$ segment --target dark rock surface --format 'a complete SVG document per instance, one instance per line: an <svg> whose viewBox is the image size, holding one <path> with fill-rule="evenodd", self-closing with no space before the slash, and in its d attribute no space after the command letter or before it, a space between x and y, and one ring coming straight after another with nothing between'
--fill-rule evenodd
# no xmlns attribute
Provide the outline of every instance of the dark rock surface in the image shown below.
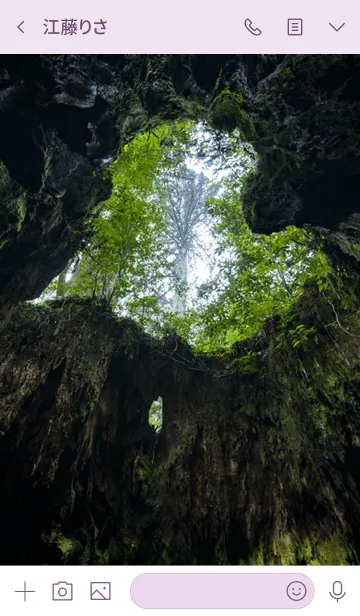
<svg viewBox="0 0 360 616"><path fill-rule="evenodd" d="M245 200L247 208L253 212L252 224L255 231L265 233L280 229L289 224L318 226L333 230L359 210L358 199L360 171L359 149L360 119L360 56L294 56L285 56L272 72L258 82L250 97L253 107L258 137L255 146L260 155L259 172L251 180Z"/></svg>

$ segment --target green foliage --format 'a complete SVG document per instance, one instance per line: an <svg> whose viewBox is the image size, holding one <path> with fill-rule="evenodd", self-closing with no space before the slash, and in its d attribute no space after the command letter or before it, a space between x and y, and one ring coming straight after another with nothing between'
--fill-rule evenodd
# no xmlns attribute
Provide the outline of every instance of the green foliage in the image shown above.
<svg viewBox="0 0 360 616"><path fill-rule="evenodd" d="M170 289L172 282L169 276L172 266L168 260L167 241L166 190L160 176L169 168L174 174L186 155L189 132L189 124L164 125L155 131L141 135L126 145L111 169L113 185L112 195L99 209L96 215L89 221L87 237L73 263L71 278L65 283L49 285L44 297L49 297L56 292L64 297L74 296L98 298L105 301L120 315L126 314L137 319L142 326L147 327L153 321L159 319L159 296L166 286Z"/></svg>
<svg viewBox="0 0 360 616"><path fill-rule="evenodd" d="M140 480L144 482L148 481L152 475L153 469L150 459L145 455L140 455L140 453L137 459L137 472Z"/></svg>
<svg viewBox="0 0 360 616"><path fill-rule="evenodd" d="M239 358L232 361L231 366L231 370L236 369L244 373L256 373L258 370L258 360L262 353L253 351L248 351L246 354Z"/></svg>
<svg viewBox="0 0 360 616"><path fill-rule="evenodd" d="M303 324L299 324L295 329L289 329L288 332L292 342L292 345L294 348L301 345L304 346L308 340L310 335L316 333L316 328L313 327L307 328Z"/></svg>
<svg viewBox="0 0 360 616"><path fill-rule="evenodd" d="M150 425L154 428L156 432L160 431L162 427L163 407L163 402L161 397L153 402L150 408L149 413L149 418L148 420Z"/></svg>
<svg viewBox="0 0 360 616"><path fill-rule="evenodd" d="M306 283L313 279L319 280L319 290L327 290L326 280L330 267L324 255L305 231L292 227L287 227L284 231L267 235L253 234L244 219L239 198L239 182L231 178L226 180L226 189L221 197L212 199L209 203L209 208L216 220L214 231L219 241L219 272L215 279L201 288L197 308L197 327L203 331L196 348L205 351L227 348L237 341L250 337L263 325L266 319L276 314L286 314L300 294ZM306 335L297 329L294 341L296 345L305 341Z"/></svg>
<svg viewBox="0 0 360 616"><path fill-rule="evenodd" d="M249 145L243 144L243 132L236 122L237 129L227 135L212 131L203 125L194 128L190 123L165 124L159 128L139 136L127 144L111 168L113 187L112 196L97 208L88 222L87 234L78 253L63 274L48 287L43 297L90 297L104 302L120 316L129 316L154 335L161 336L175 329L179 336L192 344L197 352L208 354L224 354L236 342L249 338L276 314L286 317L308 282L316 280L320 293L325 295L330 290L328 277L330 266L319 245L307 231L291 227L270 235L255 235L247 224L242 205L242 191L252 173L255 157ZM186 284L180 280L174 259L174 228L171 224L169 199L190 203L192 192L169 190L170 183L181 188L190 153L211 167L218 191L207 192L206 217L200 210L200 221L211 235L216 248L214 275L201 285L190 306L183 301ZM229 107L238 118L244 118L241 93L226 90L215 98L212 105L213 119L223 113L229 118ZM305 345L315 330L298 322L287 332L293 347ZM177 225L184 247L196 246L196 225L191 217L189 224ZM252 372L256 357L241 358L242 369ZM172 209L175 223L183 210ZM178 308L168 300L176 297ZM191 170L188 177L197 175Z"/></svg>

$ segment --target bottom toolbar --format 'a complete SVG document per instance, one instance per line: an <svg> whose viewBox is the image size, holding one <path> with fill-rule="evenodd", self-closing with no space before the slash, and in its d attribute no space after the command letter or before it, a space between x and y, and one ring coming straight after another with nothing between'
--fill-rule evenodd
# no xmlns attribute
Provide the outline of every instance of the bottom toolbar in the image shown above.
<svg viewBox="0 0 360 616"><path fill-rule="evenodd" d="M200 608L202 613L223 614L223 610L236 609L252 615L276 609L304 609L308 615L316 615L324 608L327 614L342 613L347 616L358 615L357 596L359 569L355 567L120 567L116 566L90 567L47 567L0 567L0 587L2 606L4 613L8 610L18 614L23 609L30 615L49 614L49 609L70 615L85 607L88 612L99 612L99 601L102 606L101 610L112 616L123 614L129 616L140 614L144 609L156 614L160 609L162 615L172 614L176 610L176 615L197 613Z"/></svg>

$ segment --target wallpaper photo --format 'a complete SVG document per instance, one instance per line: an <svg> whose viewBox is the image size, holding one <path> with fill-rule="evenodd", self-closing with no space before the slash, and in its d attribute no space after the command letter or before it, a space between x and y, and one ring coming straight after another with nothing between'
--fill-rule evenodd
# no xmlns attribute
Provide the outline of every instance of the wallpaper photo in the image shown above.
<svg viewBox="0 0 360 616"><path fill-rule="evenodd" d="M360 554L360 56L322 55L1 55L0 60L0 435L1 565L357 565Z"/></svg>

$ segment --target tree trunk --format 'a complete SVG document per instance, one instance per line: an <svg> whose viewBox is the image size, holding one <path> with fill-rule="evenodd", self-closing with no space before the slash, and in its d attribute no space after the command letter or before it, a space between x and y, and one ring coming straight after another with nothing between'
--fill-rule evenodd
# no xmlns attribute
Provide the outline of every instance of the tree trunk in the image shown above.
<svg viewBox="0 0 360 616"><path fill-rule="evenodd" d="M360 547L359 450L350 441L360 438L359 385L356 380L360 343L348 344L348 335L339 328L331 332L322 327L333 319L331 306L321 305L314 289L314 312L309 312L310 296L296 307L295 314L306 314L321 334L321 346L311 339L306 352L289 344L288 336L275 320L265 337L259 339L257 360L248 359L252 342L239 344L232 363L196 358L175 336L162 341L153 340L131 321L118 322L91 302L61 301L50 307L21 305L1 330L0 464L3 493L1 513L3 534L0 564L110 563L115 564L341 564L357 562L356 552ZM159 435L149 426L148 415L152 402L161 396L163 400L163 428Z"/></svg>
<svg viewBox="0 0 360 616"><path fill-rule="evenodd" d="M176 292L173 299L173 311L180 315L184 315L186 308L186 290L188 282L188 257L187 253L186 248L182 248L178 259L175 265L175 273L180 281L182 286L182 290L180 292Z"/></svg>

